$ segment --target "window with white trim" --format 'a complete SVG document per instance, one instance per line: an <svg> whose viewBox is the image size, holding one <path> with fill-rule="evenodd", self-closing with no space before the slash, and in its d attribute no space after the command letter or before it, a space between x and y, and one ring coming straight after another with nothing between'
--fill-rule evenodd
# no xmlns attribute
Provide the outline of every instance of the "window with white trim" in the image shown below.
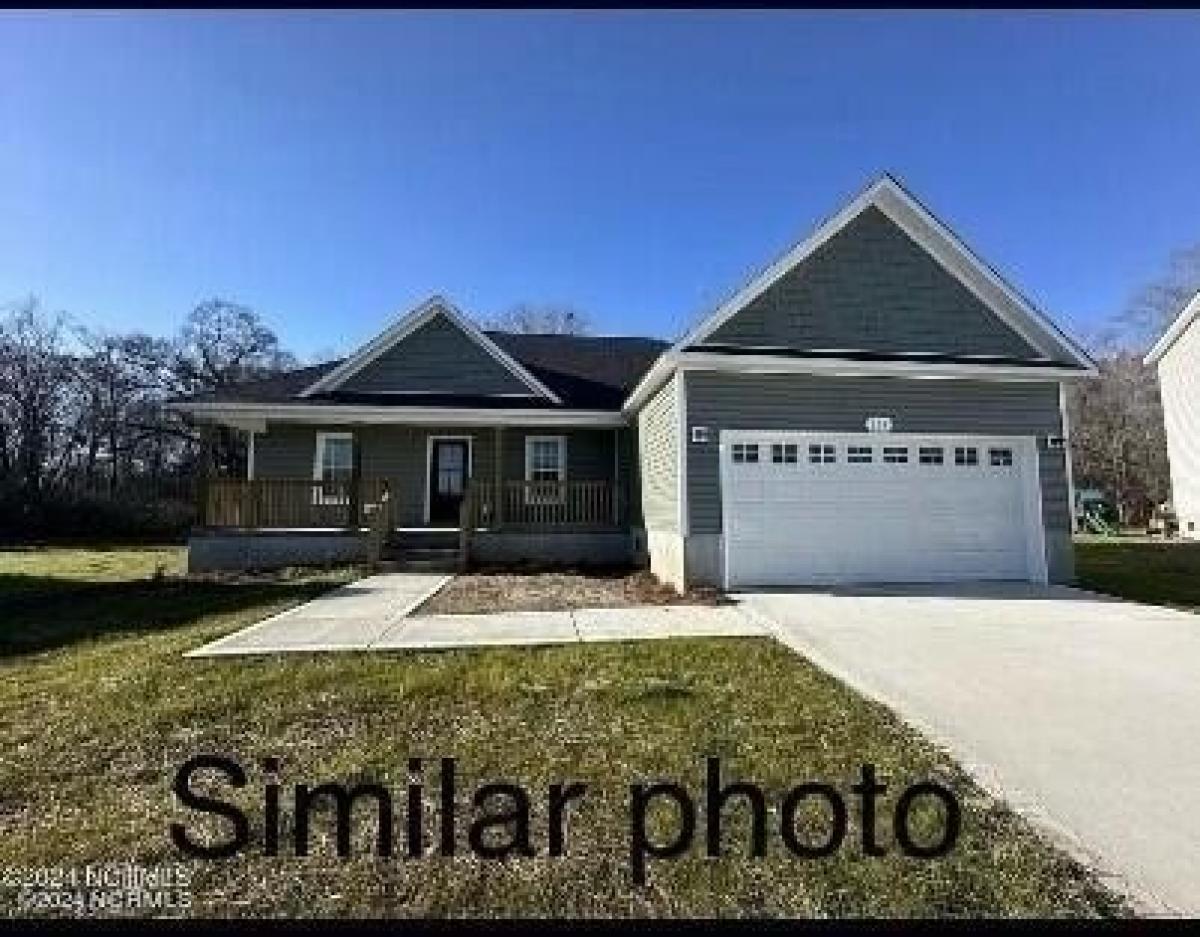
<svg viewBox="0 0 1200 937"><path fill-rule="evenodd" d="M525 480L536 484L526 485L527 500L543 503L562 502L564 493L562 483L566 481L566 438L562 436L526 436L525 441Z"/></svg>
<svg viewBox="0 0 1200 937"><path fill-rule="evenodd" d="M759 448L757 444L747 443L733 443L731 451L731 458L734 463L759 463Z"/></svg>
<svg viewBox="0 0 1200 937"><path fill-rule="evenodd" d="M944 449L939 446L919 447L919 463L923 465L940 465L944 464Z"/></svg>
<svg viewBox="0 0 1200 937"><path fill-rule="evenodd" d="M772 462L776 464L796 464L798 461L798 446L793 443L772 444Z"/></svg>
<svg viewBox="0 0 1200 937"><path fill-rule="evenodd" d="M831 464L836 463L836 447L831 444L811 444L808 449L808 461L812 464Z"/></svg>
<svg viewBox="0 0 1200 937"><path fill-rule="evenodd" d="M847 462L857 464L867 464L873 462L873 448L869 446L847 446Z"/></svg>
<svg viewBox="0 0 1200 937"><path fill-rule="evenodd" d="M314 487L313 498L314 503L331 504L346 503L348 493L345 488L351 481L353 474L354 443L352 432L317 432L313 479L323 484Z"/></svg>
<svg viewBox="0 0 1200 937"><path fill-rule="evenodd" d="M955 447L955 465L960 466L977 466L979 463L977 447Z"/></svg>
<svg viewBox="0 0 1200 937"><path fill-rule="evenodd" d="M1011 466L1013 463L1013 453L1012 448L993 448L989 449L989 453L990 465L995 467L1006 466Z"/></svg>
<svg viewBox="0 0 1200 937"><path fill-rule="evenodd" d="M909 460L908 451L907 447L897 446L885 446L883 449L883 462L891 464L907 464Z"/></svg>

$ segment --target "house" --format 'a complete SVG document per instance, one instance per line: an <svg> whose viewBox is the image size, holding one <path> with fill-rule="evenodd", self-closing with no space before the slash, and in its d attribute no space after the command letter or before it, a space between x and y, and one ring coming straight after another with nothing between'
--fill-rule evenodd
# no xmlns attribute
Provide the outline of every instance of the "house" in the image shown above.
<svg viewBox="0 0 1200 937"><path fill-rule="evenodd" d="M1196 293L1146 356L1146 364L1157 365L1160 385L1171 477L1173 504L1181 536L1200 540L1200 323L1200 292Z"/></svg>
<svg viewBox="0 0 1200 937"><path fill-rule="evenodd" d="M1071 485L1063 386L1096 373L1088 356L890 177L878 180L671 346L653 339L506 334L481 331L446 300L432 298L344 360L178 402L197 421L236 427L250 435L248 479L213 479L207 487L202 524L189 544L193 569L362 554L374 537L414 556L439 536L484 561L647 561L659 577L681 587L997 579L1065 581L1072 577Z"/></svg>

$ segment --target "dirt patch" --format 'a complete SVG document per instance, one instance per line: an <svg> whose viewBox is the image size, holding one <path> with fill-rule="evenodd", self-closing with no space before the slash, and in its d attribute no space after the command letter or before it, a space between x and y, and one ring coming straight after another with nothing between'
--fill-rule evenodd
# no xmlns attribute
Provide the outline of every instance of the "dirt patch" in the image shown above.
<svg viewBox="0 0 1200 937"><path fill-rule="evenodd" d="M564 610L584 608L604 608L655 605L724 605L728 600L715 589L694 588L682 595L644 570L573 569L529 571L509 570L480 570L457 576L416 611L416 615L482 613L508 611Z"/></svg>

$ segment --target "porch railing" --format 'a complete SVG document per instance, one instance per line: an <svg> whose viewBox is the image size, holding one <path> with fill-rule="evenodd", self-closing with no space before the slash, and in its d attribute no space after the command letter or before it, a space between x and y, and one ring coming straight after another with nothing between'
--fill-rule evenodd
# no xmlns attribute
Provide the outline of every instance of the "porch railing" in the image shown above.
<svg viewBox="0 0 1200 937"><path fill-rule="evenodd" d="M370 529L377 535L384 524L404 525L407 516L397 508L397 498L404 492L394 478L363 478L355 485L349 482L325 482L308 479L211 479L202 488L200 524L213 528L256 529ZM619 527L625 520L625 507L620 488L607 481L531 482L472 479L467 487L460 514L460 525L472 528L528 530L561 529L601 529ZM405 503L422 502L424 491L400 500ZM380 511L386 511L386 521L381 521ZM384 498L390 487L390 501Z"/></svg>
<svg viewBox="0 0 1200 937"><path fill-rule="evenodd" d="M204 526L254 529L267 528L357 528L369 525L371 516L380 505L387 483L385 479L361 479L356 486L348 482L328 482L303 479L268 479L242 480L214 479L207 482L203 493L201 522Z"/></svg>
<svg viewBox="0 0 1200 937"><path fill-rule="evenodd" d="M619 526L622 521L622 507L615 486L607 481L575 481L559 482L501 481L498 487L495 481L471 480L463 512L463 523L474 528L509 529L577 528L594 529Z"/></svg>

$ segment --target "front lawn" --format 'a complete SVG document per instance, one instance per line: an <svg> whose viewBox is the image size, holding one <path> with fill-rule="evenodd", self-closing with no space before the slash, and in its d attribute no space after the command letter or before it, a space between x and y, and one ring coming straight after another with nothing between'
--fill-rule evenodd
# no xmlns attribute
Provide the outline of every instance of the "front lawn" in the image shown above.
<svg viewBox="0 0 1200 937"><path fill-rule="evenodd" d="M1077 582L1082 587L1127 599L1200 611L1200 542L1152 541L1144 539L1090 538L1076 539L1075 549Z"/></svg>
<svg viewBox="0 0 1200 937"><path fill-rule="evenodd" d="M228 583L157 579L99 584L64 598L49 591L8 605L0 673L0 868L133 861L151 865L181 859L167 833L173 819L196 829L197 817L176 804L169 787L176 768L198 752L230 756L247 769L250 783L237 798L251 816L252 846L234 859L193 863L193 913L208 915L1063 915L1119 914L1124 908L1084 870L1033 833L1026 823L981 793L946 756L888 714L769 639L685 640L408 654L331 654L264 659L186 660L182 653L338 582L336 573ZM766 860L747 858L745 808L728 809L729 855L719 860L703 859L703 813L693 851L675 860L651 860L646 886L631 883L628 851L628 784L673 779L699 795L705 755L720 755L727 777L757 781L777 807L785 791L805 780L828 780L854 804L847 787L867 761L894 785L881 804L876 834L890 852L884 859L862 856L855 807L845 847L827 859L796 859L784 850L772 813ZM307 858L262 856L263 757L280 757L282 784L379 781L394 793L398 813L396 858L333 858L327 813L314 819L314 848ZM536 857L498 862L473 858L465 834L475 784L491 779L512 779L534 794ZM890 830L896 789L927 778L952 786L964 806L958 848L942 859L901 858ZM406 764L414 755L426 758L427 836L435 829L438 757L458 758L458 856L404 858ZM566 857L545 857L545 791L548 783L586 780L588 797L572 816ZM913 829L926 838L940 828L940 811L918 808ZM802 812L800 838L816 841L828 822ZM358 851L374 839L365 821L354 841ZM13 892L0 884L0 907L12 912ZM290 842L289 795L284 796L284 843Z"/></svg>

